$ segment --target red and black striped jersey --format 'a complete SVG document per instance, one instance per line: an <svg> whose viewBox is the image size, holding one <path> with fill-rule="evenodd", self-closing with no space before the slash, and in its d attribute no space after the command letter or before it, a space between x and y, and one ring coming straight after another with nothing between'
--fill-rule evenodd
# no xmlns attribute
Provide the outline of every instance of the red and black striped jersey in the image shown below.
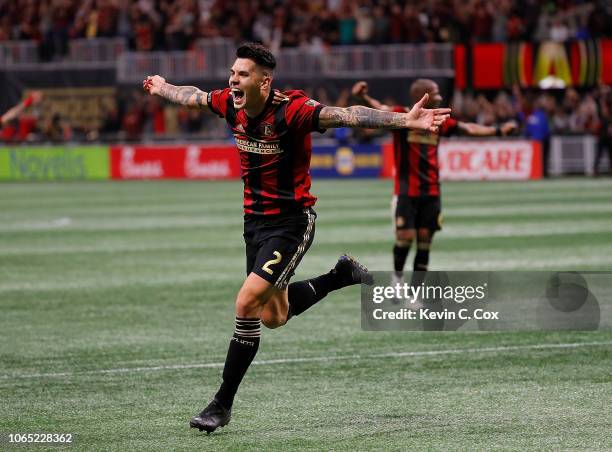
<svg viewBox="0 0 612 452"><path fill-rule="evenodd" d="M236 111L229 88L221 90L211 91L208 95L208 106L215 113L226 120L232 130L240 157L242 178L244 183L244 213L256 215L273 215L300 210L315 204L317 198L310 194L311 183L310 168L312 145L310 133L319 130L319 112L325 106L308 97L303 91L284 91L290 100L273 106L273 92L269 96L264 109L256 118L249 118L243 109Z"/></svg>
<svg viewBox="0 0 612 452"><path fill-rule="evenodd" d="M395 168L395 179L394 194L399 195L405 195L413 197L426 196L440 196L438 149L440 136L447 136L453 134L456 130L458 122L450 117L441 126L438 133L420 130L404 129L393 130ZM392 111L404 113L408 111L405 107L395 106Z"/></svg>

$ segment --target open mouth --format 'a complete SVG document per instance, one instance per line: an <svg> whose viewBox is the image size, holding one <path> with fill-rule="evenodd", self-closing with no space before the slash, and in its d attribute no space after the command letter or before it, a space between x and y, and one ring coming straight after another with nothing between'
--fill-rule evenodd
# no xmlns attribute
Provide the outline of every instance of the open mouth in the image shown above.
<svg viewBox="0 0 612 452"><path fill-rule="evenodd" d="M233 98L236 103L240 103L244 99L245 95L243 91L237 88L232 88L232 94Z"/></svg>

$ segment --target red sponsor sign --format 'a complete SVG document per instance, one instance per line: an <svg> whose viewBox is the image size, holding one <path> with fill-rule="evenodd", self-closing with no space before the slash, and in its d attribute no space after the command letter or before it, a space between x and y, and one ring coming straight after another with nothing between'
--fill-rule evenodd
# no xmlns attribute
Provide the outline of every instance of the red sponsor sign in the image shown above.
<svg viewBox="0 0 612 452"><path fill-rule="evenodd" d="M230 145L209 146L187 145L176 145L172 146L119 146L111 147L111 179L231 179L240 177L240 163L238 154L234 146Z"/></svg>
<svg viewBox="0 0 612 452"><path fill-rule="evenodd" d="M442 140L438 152L440 168L440 176L442 180L517 180L538 179L542 178L542 159L540 143L536 141L522 140L480 140L467 139L463 140ZM383 146L383 167L381 173L381 177L393 177L394 173L393 143L388 143Z"/></svg>
<svg viewBox="0 0 612 452"><path fill-rule="evenodd" d="M440 175L442 180L517 180L538 179L542 177L542 162L540 146L538 142L522 140L443 140L440 145L439 152Z"/></svg>

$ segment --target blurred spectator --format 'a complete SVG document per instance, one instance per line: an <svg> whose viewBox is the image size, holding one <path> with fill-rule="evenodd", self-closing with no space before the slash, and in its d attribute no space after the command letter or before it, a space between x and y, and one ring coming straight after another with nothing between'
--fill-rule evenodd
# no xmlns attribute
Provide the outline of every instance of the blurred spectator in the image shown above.
<svg viewBox="0 0 612 452"><path fill-rule="evenodd" d="M111 37L117 35L117 23L119 12L118 7L109 0L97 0L97 24L96 22L97 32L96 36L103 37Z"/></svg>
<svg viewBox="0 0 612 452"><path fill-rule="evenodd" d="M493 21L492 15L489 10L492 2L479 1L474 7L474 11L472 15L471 27L473 39L478 42L486 42L491 40Z"/></svg>
<svg viewBox="0 0 612 452"><path fill-rule="evenodd" d="M101 126L100 132L106 136L111 136L116 135L120 131L122 123L121 119L121 115L118 107L115 103L106 113Z"/></svg>
<svg viewBox="0 0 612 452"><path fill-rule="evenodd" d="M374 33L374 21L371 9L367 6L356 6L354 9L354 15L356 20L355 33L357 42L361 44L366 44L372 42Z"/></svg>
<svg viewBox="0 0 612 452"><path fill-rule="evenodd" d="M355 40L355 34L356 20L353 14L353 8L349 2L344 2L341 8L339 19L339 44L342 45L353 44Z"/></svg>
<svg viewBox="0 0 612 452"><path fill-rule="evenodd" d="M142 134L146 116L144 107L142 94L138 91L132 92L130 101L126 109L125 114L122 119L122 130L124 133L126 140L131 141L139 140Z"/></svg>
<svg viewBox="0 0 612 452"><path fill-rule="evenodd" d="M594 162L593 174L597 176L599 173L599 168L601 159L605 150L607 149L609 165L609 174L612 175L612 89L608 86L602 86L600 90L600 99L599 104L601 124L599 131L597 153Z"/></svg>
<svg viewBox="0 0 612 452"><path fill-rule="evenodd" d="M374 7L373 14L373 27L372 42L375 44L383 44L388 42L387 32L389 28L389 18L385 11L384 7L378 5Z"/></svg>
<svg viewBox="0 0 612 452"><path fill-rule="evenodd" d="M542 94L533 101L533 95L528 95L523 102L523 111L519 112L519 117L525 126L524 132L526 137L539 141L542 145L543 163L544 176L546 176L548 166L550 143L550 137L551 133L548 121L548 116L551 104L549 98Z"/></svg>
<svg viewBox="0 0 612 452"><path fill-rule="evenodd" d="M404 37L403 42L414 43L423 42L425 37L424 28L415 5L407 4L404 9L403 25L404 29Z"/></svg>
<svg viewBox="0 0 612 452"><path fill-rule="evenodd" d="M54 113L44 125L42 130L44 139L52 142L53 143L59 143L71 140L73 135L71 126L65 121L63 121L59 113Z"/></svg>
<svg viewBox="0 0 612 452"><path fill-rule="evenodd" d="M179 124L182 132L192 134L200 132L202 128L203 122L202 116L202 112L195 110L181 109L178 114Z"/></svg>

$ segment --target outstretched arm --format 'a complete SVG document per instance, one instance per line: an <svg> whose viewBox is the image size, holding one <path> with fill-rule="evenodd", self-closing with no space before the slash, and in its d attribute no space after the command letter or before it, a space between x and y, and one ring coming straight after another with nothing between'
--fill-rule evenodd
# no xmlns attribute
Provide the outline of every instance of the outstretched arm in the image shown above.
<svg viewBox="0 0 612 452"><path fill-rule="evenodd" d="M388 111L392 111L391 107L382 103L368 94L368 86L367 82L363 81L358 81L352 88L352 95L364 102L368 106L375 109L379 110Z"/></svg>
<svg viewBox="0 0 612 452"><path fill-rule="evenodd" d="M319 124L321 128L334 128L338 127L396 129L409 128L427 130L435 132L438 128L450 115L451 110L447 108L427 109L422 107L427 101L429 95L425 94L421 100L407 113L398 113L373 109L362 106L354 106L346 108L332 107L324 107L321 111L319 117Z"/></svg>
<svg viewBox="0 0 612 452"><path fill-rule="evenodd" d="M157 95L177 104L192 108L207 108L207 93L193 86L177 86L167 83L163 77L157 75L153 76L148 76L143 82L143 88L152 95Z"/></svg>
<svg viewBox="0 0 612 452"><path fill-rule="evenodd" d="M486 126L475 123L465 122L459 122L457 125L459 132L465 135L472 136L505 136L514 132L517 128L517 123L514 121L508 121L500 125L494 126Z"/></svg>
<svg viewBox="0 0 612 452"><path fill-rule="evenodd" d="M0 116L0 127L1 127L18 117L23 113L23 111L31 105L37 104L42 98L42 93L39 91L34 91L22 102L20 102L16 105L9 109L7 112Z"/></svg>

